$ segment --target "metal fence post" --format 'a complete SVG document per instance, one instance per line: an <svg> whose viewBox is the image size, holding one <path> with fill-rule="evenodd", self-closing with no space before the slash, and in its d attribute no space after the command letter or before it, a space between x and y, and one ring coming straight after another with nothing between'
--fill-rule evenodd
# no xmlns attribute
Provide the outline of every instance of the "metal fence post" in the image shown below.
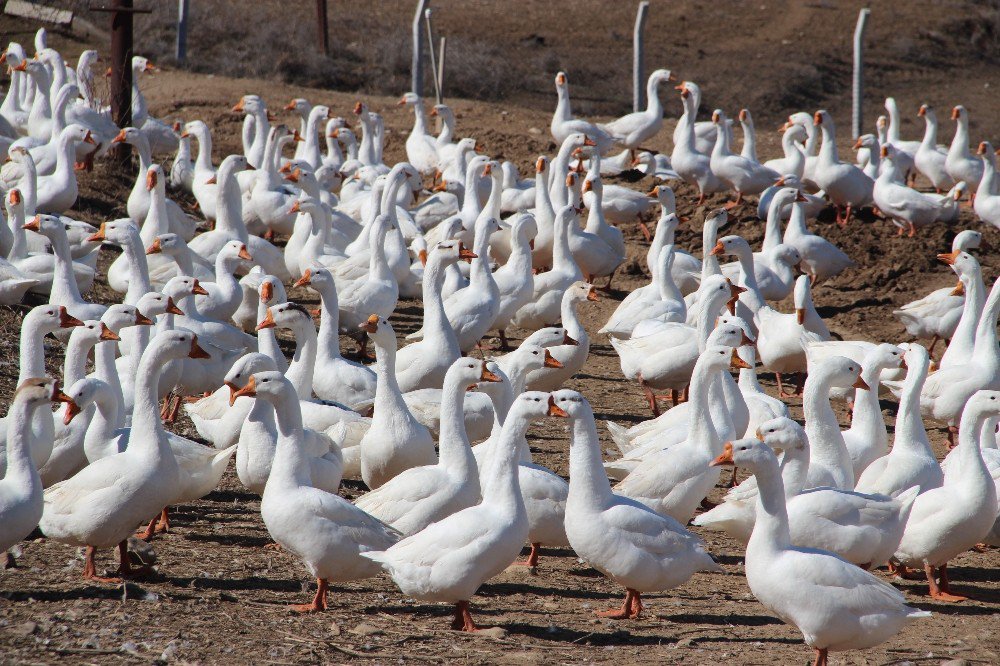
<svg viewBox="0 0 1000 666"><path fill-rule="evenodd" d="M643 36L645 23L648 15L649 4L648 0L644 0L639 3L634 27L633 46L633 111L639 111L646 106L645 94Z"/></svg>
<svg viewBox="0 0 1000 666"><path fill-rule="evenodd" d="M438 69L437 77L439 88L439 96L438 103L441 103L443 96L446 49L446 37L442 36L439 40L440 44L438 61L437 65Z"/></svg>
<svg viewBox="0 0 1000 666"><path fill-rule="evenodd" d="M412 25L412 53L411 76L411 91L422 98L423 95L423 64L424 34L422 28L422 22L430 0L418 0L417 6Z"/></svg>
<svg viewBox="0 0 1000 666"><path fill-rule="evenodd" d="M328 23L327 0L317 0L317 28L318 46L321 53L327 56L329 55L329 36Z"/></svg>
<svg viewBox="0 0 1000 666"><path fill-rule="evenodd" d="M189 5L190 0L178 0L178 16L175 57L178 63L184 63L186 60L186 48L188 19L190 6Z"/></svg>
<svg viewBox="0 0 1000 666"><path fill-rule="evenodd" d="M863 70L864 48L864 35L870 11L869 7L860 10L854 36L853 81L852 124L852 138L856 139L861 135L863 123L862 115L863 99Z"/></svg>
<svg viewBox="0 0 1000 666"><path fill-rule="evenodd" d="M435 42L433 34L431 17L432 13L432 9L428 8L425 12L425 17L427 37L431 62L432 76L435 88L436 100L437 105L441 103L441 88L438 76L438 70L435 53L434 44Z"/></svg>

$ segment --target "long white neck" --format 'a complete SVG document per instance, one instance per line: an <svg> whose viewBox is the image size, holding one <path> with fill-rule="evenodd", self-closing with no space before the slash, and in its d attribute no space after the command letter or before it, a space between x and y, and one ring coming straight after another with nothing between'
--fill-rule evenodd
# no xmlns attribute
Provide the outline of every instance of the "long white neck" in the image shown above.
<svg viewBox="0 0 1000 666"><path fill-rule="evenodd" d="M771 464L755 470L758 486L758 494L754 527L746 550L756 553L761 552L773 552L788 549L791 545L783 481L777 465Z"/></svg>
<svg viewBox="0 0 1000 666"><path fill-rule="evenodd" d="M500 436L491 452L490 477L481 479L483 504L493 507L498 511L513 509L516 514L525 514L525 509L520 490L518 470L519 449L521 440L525 438L529 422L514 406L504 422Z"/></svg>
<svg viewBox="0 0 1000 666"><path fill-rule="evenodd" d="M50 294L49 303L53 305L65 305L69 307L80 304L84 302L74 275L71 252L68 240L65 233L57 233L49 240L55 257L53 282Z"/></svg>
<svg viewBox="0 0 1000 666"><path fill-rule="evenodd" d="M217 175L217 202L215 231L224 233L228 237L235 238L246 244L249 240L249 234L242 218L242 195L233 168L227 166L220 169Z"/></svg>
<svg viewBox="0 0 1000 666"><path fill-rule="evenodd" d="M214 167L212 160L212 142L211 133L208 127L204 126L197 129L194 133L198 143L198 152L195 165L198 171L213 171Z"/></svg>
<svg viewBox="0 0 1000 666"><path fill-rule="evenodd" d="M304 447L301 410L296 394L290 390L285 390L276 400L274 406L278 435L274 458L265 488L264 495L278 494L290 488L311 487L312 483L309 458Z"/></svg>
<svg viewBox="0 0 1000 666"><path fill-rule="evenodd" d="M717 256L710 254L717 242L718 224L716 218L710 218L705 221L702 232L703 248L702 271L702 282L705 282L710 276L722 274L721 267Z"/></svg>
<svg viewBox="0 0 1000 666"><path fill-rule="evenodd" d="M390 343L382 344L377 337L371 337L376 350L375 370L377 379L374 400L375 410L386 411L391 414L406 413L409 409L402 397L395 371L396 343L394 337Z"/></svg>
<svg viewBox="0 0 1000 666"><path fill-rule="evenodd" d="M461 373L452 371L445 375L441 398L439 449L439 465L447 471L449 475L461 483L479 483L476 461L466 432L463 409L467 383L461 379Z"/></svg>
<svg viewBox="0 0 1000 666"><path fill-rule="evenodd" d="M830 401L829 395L832 383L828 374L814 370L810 372L805 383L803 399L803 414L811 448L810 452L812 460L824 463L841 471L846 477L848 486L853 488L853 465Z"/></svg>
<svg viewBox="0 0 1000 666"><path fill-rule="evenodd" d="M985 304L977 327L973 354L973 358L980 359L985 363L997 364L997 351L998 344L996 328L998 315L1000 315L1000 279L998 279L991 290Z"/></svg>
<svg viewBox="0 0 1000 666"><path fill-rule="evenodd" d="M959 427L959 443L949 457L957 459L951 461L944 479L944 485L966 496L987 498L986 506L996 507L996 489L988 468L983 459L979 444L981 432L984 424L991 414L980 408L967 407L963 411Z"/></svg>
<svg viewBox="0 0 1000 666"><path fill-rule="evenodd" d="M160 417L159 398L159 380L163 370L169 363L163 345L154 342L147 347L141 358L135 378L134 395L134 405L132 415L132 432L143 435L130 438L128 450L158 457L173 457ZM147 433L155 435L150 437Z"/></svg>
<svg viewBox="0 0 1000 666"><path fill-rule="evenodd" d="M764 238L762 244L762 252L766 253L775 249L782 241L782 217L783 201L776 195L772 200L768 210L766 221Z"/></svg>
<svg viewBox="0 0 1000 666"><path fill-rule="evenodd" d="M335 285L325 285L319 290L321 302L321 316L318 337L319 349L324 361L342 358L339 337L339 301Z"/></svg>
<svg viewBox="0 0 1000 666"><path fill-rule="evenodd" d="M838 149L837 151L835 130L832 125L832 121L824 121L821 125L822 142L819 155L827 164L834 164L839 162Z"/></svg>
<svg viewBox="0 0 1000 666"><path fill-rule="evenodd" d="M269 357L274 361L277 368L287 372L287 362L277 340L275 333L275 329L272 327L262 329L257 332L259 352ZM263 320L267 316L268 305L258 298L257 319L258 322ZM276 297L275 302L279 301Z"/></svg>
<svg viewBox="0 0 1000 666"><path fill-rule="evenodd" d="M697 443L709 452L717 453L721 451L721 441L711 417L711 407L710 390L714 373L708 366L708 359L703 355L696 364L693 372L689 389L689 393L692 405L689 414L689 422L688 439Z"/></svg>
<svg viewBox="0 0 1000 666"><path fill-rule="evenodd" d="M305 400L311 399L317 352L317 333L313 323L309 321L297 326L293 330L296 342L296 346L293 357L285 374L287 379L293 384L300 399Z"/></svg>
<svg viewBox="0 0 1000 666"><path fill-rule="evenodd" d="M461 354L456 334L447 318L442 297L442 289L444 284L446 272L442 262L437 258L434 253L428 262L423 275L422 290L424 309L424 320L423 324L425 339L433 342L432 348L442 355L450 354L452 358L456 358Z"/></svg>
<svg viewBox="0 0 1000 666"><path fill-rule="evenodd" d="M123 302L130 305L135 305L143 295L152 291L146 255L142 245L142 240L138 233L128 233L126 240L121 244L129 269L129 280L127 290ZM182 274L186 275L193 275L193 269Z"/></svg>
<svg viewBox="0 0 1000 666"><path fill-rule="evenodd" d="M874 363L868 363L863 365L861 377L869 387L877 387L873 390L859 388L855 390L854 407L851 425L848 431L863 438L866 446L881 451L887 450L888 444L888 434L879 403L877 388L879 384L879 378L882 368Z"/></svg>
<svg viewBox="0 0 1000 666"><path fill-rule="evenodd" d="M42 483L31 455L31 443L34 438L32 425L35 412L41 403L31 403L22 398L14 401L10 409L6 453L6 473L2 480L8 492L16 488L26 497L37 498L40 503L42 492Z"/></svg>
<svg viewBox="0 0 1000 666"><path fill-rule="evenodd" d="M928 374L929 364L926 352L908 371L904 381L897 416L893 449L908 450L915 450L933 456L920 412L920 394Z"/></svg>
<svg viewBox="0 0 1000 666"><path fill-rule="evenodd" d="M564 220L557 216L555 223L555 229L553 249L553 263L552 270L559 270L566 273L580 273L579 269L572 254L569 244L569 224L576 224L574 219Z"/></svg>
<svg viewBox="0 0 1000 666"><path fill-rule="evenodd" d="M925 132L921 142L921 149L926 150L935 150L937 143L938 122L934 111L927 111L925 114Z"/></svg>
<svg viewBox="0 0 1000 666"><path fill-rule="evenodd" d="M567 502L567 511L572 512L587 510L602 510L610 506L615 499L602 463L601 450L592 411L587 411L573 418L570 452L570 481Z"/></svg>
<svg viewBox="0 0 1000 666"><path fill-rule="evenodd" d="M806 226L804 205L800 202L793 202L791 205L791 211L789 219L787 223L785 233L783 238L788 240L806 236L810 233Z"/></svg>
<svg viewBox="0 0 1000 666"><path fill-rule="evenodd" d="M116 366L115 359L118 349L118 345L116 341L109 340L100 342L96 345L94 353L95 357L95 376L109 385L116 407L114 418L111 422L111 427L118 428L124 426L124 411L118 407L124 405L124 396L119 373ZM148 344L149 326L138 326L135 337L137 344L141 344L141 348L134 350L133 354L141 354Z"/></svg>
<svg viewBox="0 0 1000 666"><path fill-rule="evenodd" d="M69 388L86 375L86 367L89 354L95 343L86 337L89 331L83 327L77 327L71 334L65 350L63 374L63 384Z"/></svg>

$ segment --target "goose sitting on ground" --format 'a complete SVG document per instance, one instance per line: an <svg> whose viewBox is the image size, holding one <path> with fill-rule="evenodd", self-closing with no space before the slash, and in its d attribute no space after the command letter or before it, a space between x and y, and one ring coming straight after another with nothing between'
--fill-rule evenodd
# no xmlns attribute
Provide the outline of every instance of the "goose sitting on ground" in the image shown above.
<svg viewBox="0 0 1000 666"><path fill-rule="evenodd" d="M897 151L892 145L882 146L880 154L883 162L881 172L875 182L873 193L874 203L885 216L897 226L899 235L906 232L909 237L914 237L918 228L926 227L950 215L949 209L958 201L952 197L924 194L903 184L903 175L897 164ZM956 190L955 196L961 197L961 190Z"/></svg>

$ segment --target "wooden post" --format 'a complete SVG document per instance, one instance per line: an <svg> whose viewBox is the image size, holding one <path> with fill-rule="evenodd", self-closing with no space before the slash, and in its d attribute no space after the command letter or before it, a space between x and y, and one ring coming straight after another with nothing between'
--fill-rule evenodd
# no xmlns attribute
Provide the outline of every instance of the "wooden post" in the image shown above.
<svg viewBox="0 0 1000 666"><path fill-rule="evenodd" d="M133 55L133 0L113 0L112 5L113 10L112 17L111 68L111 105L112 117L117 127L124 128L132 124L131 94L132 90L132 72L131 63ZM115 152L115 158L120 162L126 162L131 155L131 147L122 143Z"/></svg>
<svg viewBox="0 0 1000 666"><path fill-rule="evenodd" d="M423 95L423 66L424 34L422 27L422 22L430 0L418 0L412 26L412 52L411 75L411 91L422 98Z"/></svg>
<svg viewBox="0 0 1000 666"><path fill-rule="evenodd" d="M864 36L867 22L870 12L870 8L862 8L859 14L854 36L853 81L852 122L852 138L856 139L862 134L863 120L863 71L864 49Z"/></svg>
<svg viewBox="0 0 1000 666"><path fill-rule="evenodd" d="M643 47L643 38L644 28L648 14L649 4L648 0L644 0L639 3L634 27L633 44L633 111L639 111L646 107Z"/></svg>
<svg viewBox="0 0 1000 666"><path fill-rule="evenodd" d="M436 61L434 45L435 41L433 36L432 23L431 19L432 9L428 8L425 12L425 21L426 25L427 39L429 46L429 52L431 60L431 64L432 76L435 88L436 99L436 103L441 104L441 92L440 83L438 77L438 70Z"/></svg>
<svg viewBox="0 0 1000 666"><path fill-rule="evenodd" d="M329 56L329 38L328 23L327 0L317 0L317 25L318 47L320 52L325 56Z"/></svg>
<svg viewBox="0 0 1000 666"><path fill-rule="evenodd" d="M188 19L190 7L190 0L178 0L178 17L176 41L176 58L177 62L182 64L186 62L186 48Z"/></svg>

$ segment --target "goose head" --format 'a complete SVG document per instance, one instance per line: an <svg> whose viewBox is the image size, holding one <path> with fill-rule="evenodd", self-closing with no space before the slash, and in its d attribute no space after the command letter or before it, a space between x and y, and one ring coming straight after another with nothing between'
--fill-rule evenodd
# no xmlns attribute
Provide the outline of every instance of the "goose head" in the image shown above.
<svg viewBox="0 0 1000 666"><path fill-rule="evenodd" d="M123 246L139 238L139 229L130 218L123 218L102 223L96 232L87 239L91 241L105 242L120 246ZM151 254L147 250L146 254Z"/></svg>
<svg viewBox="0 0 1000 666"><path fill-rule="evenodd" d="M180 359L184 358L201 359L211 358L208 352L200 346L197 334L182 328L159 332L151 341L149 349L153 349L165 355L167 359Z"/></svg>
<svg viewBox="0 0 1000 666"><path fill-rule="evenodd" d="M737 235L728 235L718 240L710 254L716 256L736 256L742 258L749 256L752 257L752 250L748 242L743 238Z"/></svg>
<svg viewBox="0 0 1000 666"><path fill-rule="evenodd" d="M307 118L310 112L313 107L307 99L303 98L293 98L288 103L283 106L283 110L297 113L303 119Z"/></svg>
<svg viewBox="0 0 1000 666"><path fill-rule="evenodd" d="M234 266L245 265L254 261L245 244L238 240L230 240L219 251L219 255L225 259Z"/></svg>
<svg viewBox="0 0 1000 666"><path fill-rule="evenodd" d="M648 78L648 82L657 85L668 82L674 81L677 79L670 70L661 68L653 71Z"/></svg>
<svg viewBox="0 0 1000 666"><path fill-rule="evenodd" d="M112 140L112 144L117 144L124 143L134 147L144 144L148 146L148 142L138 129L133 127L127 127L120 130L116 137Z"/></svg>
<svg viewBox="0 0 1000 666"><path fill-rule="evenodd" d="M715 312L731 301L735 301L746 289L737 285L721 275L711 275L703 281L698 290L698 297L702 307L708 307L710 311Z"/></svg>
<svg viewBox="0 0 1000 666"><path fill-rule="evenodd" d="M800 199L805 199L801 195L800 190L794 185L787 187L784 186L789 184L788 176L780 178L775 184L780 188L773 196L768 210L770 216L772 209L776 213L780 212L784 207ZM794 179L794 175L789 176Z"/></svg>
<svg viewBox="0 0 1000 666"><path fill-rule="evenodd" d="M834 388L851 389L849 388L864 389L870 388L861 377L862 366L853 360L842 356L832 356L815 363L809 363L810 376L814 376L821 381Z"/></svg>
<svg viewBox="0 0 1000 666"><path fill-rule="evenodd" d="M387 320L374 314L368 317L366 321L359 325L359 330L367 334L369 338L378 343L384 344L395 343L395 334L393 329Z"/></svg>
<svg viewBox="0 0 1000 666"><path fill-rule="evenodd" d="M965 406L963 413L963 418L968 413L977 420L984 417L995 416L1000 415L1000 391L990 390L979 390L969 399Z"/></svg>
<svg viewBox="0 0 1000 666"><path fill-rule="evenodd" d="M181 139L182 138L193 136L197 139L210 136L210 130L207 124L201 120L187 121L182 127Z"/></svg>
<svg viewBox="0 0 1000 666"><path fill-rule="evenodd" d="M676 202L674 190L666 185L660 184L656 186L646 194L651 198L655 199L661 207L661 214L671 214L676 212Z"/></svg>
<svg viewBox="0 0 1000 666"><path fill-rule="evenodd" d="M936 114L932 106L926 103L921 105L917 113L918 117L923 117L929 122L936 122Z"/></svg>
<svg viewBox="0 0 1000 666"><path fill-rule="evenodd" d="M297 400L297 394L293 384L278 370L266 370L252 373L246 383L231 396L232 403L239 397L244 396L264 399L276 406L292 399Z"/></svg>
<svg viewBox="0 0 1000 666"><path fill-rule="evenodd" d="M878 152L880 148L880 144L878 138L874 135L869 133L860 136L853 145L852 149L856 151L863 149L867 149L874 152Z"/></svg>
<svg viewBox="0 0 1000 666"><path fill-rule="evenodd" d="M510 359L512 370L511 375L522 374L545 367L550 368L560 368L564 365L554 357L548 349L537 344L531 343L522 343L515 351L510 354Z"/></svg>
<svg viewBox="0 0 1000 666"><path fill-rule="evenodd" d="M771 448L755 438L745 438L724 443L723 452L711 462L709 466L735 466L744 468L755 474L769 470L775 471L778 467L777 457Z"/></svg>
<svg viewBox="0 0 1000 666"><path fill-rule="evenodd" d="M514 237L533 243L533 239L537 236L538 228L534 215L527 213L521 213L516 215L511 225L511 232Z"/></svg>
<svg viewBox="0 0 1000 666"><path fill-rule="evenodd" d="M881 343L865 355L864 360L864 367L867 369L878 368L879 370L886 369L895 369L903 367L904 351L897 346L887 343Z"/></svg>
<svg viewBox="0 0 1000 666"><path fill-rule="evenodd" d="M158 71L158 69L148 58L141 56L133 56L131 64L133 73L135 75L146 73L152 73Z"/></svg>
<svg viewBox="0 0 1000 666"><path fill-rule="evenodd" d="M568 389L561 389L550 393L549 411L550 415L577 420L589 420L593 418L593 413L590 404L582 394L576 391ZM571 438L576 441L582 438Z"/></svg>
<svg viewBox="0 0 1000 666"><path fill-rule="evenodd" d="M796 280L793 289L793 297L794 309L798 325L800 326L804 325L808 310L813 306L811 291L811 283L808 275L800 275Z"/></svg>
<svg viewBox="0 0 1000 666"><path fill-rule="evenodd" d="M286 293L283 285L277 277L272 275L263 275L260 279L256 287L259 297L261 303L268 306L285 301L286 299ZM316 279L321 279L320 271L315 269L313 274ZM332 283L332 275L330 279Z"/></svg>
<svg viewBox="0 0 1000 666"><path fill-rule="evenodd" d="M958 105L953 107L951 114L951 119L955 121L963 122L967 121L968 117L967 109L962 105Z"/></svg>
<svg viewBox="0 0 1000 666"><path fill-rule="evenodd" d="M273 359L266 355L258 352L253 352L240 357L233 365L225 375L223 384L230 389L230 406L236 401L236 394L248 381L251 376L258 372L273 371L277 369Z"/></svg>
<svg viewBox="0 0 1000 666"><path fill-rule="evenodd" d="M315 328L312 317L307 308L299 304L291 302L287 302L268 307L266 316L256 327L257 331L267 328L281 328L296 331L303 329L307 326Z"/></svg>
<svg viewBox="0 0 1000 666"><path fill-rule="evenodd" d="M335 289L335 281L333 276L327 268L317 265L304 270L302 276L292 285L295 287L307 287L314 291L321 293L330 288ZM266 303L264 297L262 292L261 300Z"/></svg>
<svg viewBox="0 0 1000 666"><path fill-rule="evenodd" d="M244 113L248 115L253 115L266 109L262 100L258 95L249 94L243 96L231 110L236 113Z"/></svg>
<svg viewBox="0 0 1000 666"><path fill-rule="evenodd" d="M526 391L515 398L507 418L516 417L527 420L547 416L566 417L566 413L554 406L550 393L538 391Z"/></svg>
<svg viewBox="0 0 1000 666"><path fill-rule="evenodd" d="M24 213L24 198L19 189L15 188L9 190L5 199L5 206L8 219L23 219Z"/></svg>
<svg viewBox="0 0 1000 666"><path fill-rule="evenodd" d="M477 258L476 254L464 246L461 240L450 239L437 243L428 256L428 261L433 261L437 262L441 265L451 265L463 261L471 263L472 259Z"/></svg>
<svg viewBox="0 0 1000 666"><path fill-rule="evenodd" d="M189 296L196 295L207 295L208 292L202 287L197 279L190 276L179 275L173 277L167 281L161 292L178 302L179 301Z"/></svg>
<svg viewBox="0 0 1000 666"><path fill-rule="evenodd" d="M817 110L813 115L813 119L812 123L814 126L827 127L831 124L831 118L829 112L825 110Z"/></svg>
<svg viewBox="0 0 1000 666"><path fill-rule="evenodd" d="M808 452L808 437L803 427L791 418L785 417L777 417L760 424L755 432L756 438L775 451L780 450L793 457L801 456L803 452Z"/></svg>
<svg viewBox="0 0 1000 666"><path fill-rule="evenodd" d="M108 329L115 334L119 333L122 329L134 326L147 325L152 325L153 321L141 312L137 306L125 304L114 304L109 306L100 319L101 323Z"/></svg>
<svg viewBox="0 0 1000 666"><path fill-rule="evenodd" d="M499 383L504 380L501 376L491 371L484 360L467 357L460 357L449 367L444 380L446 384L453 382L466 386L471 390L476 388L478 383Z"/></svg>
<svg viewBox="0 0 1000 666"><path fill-rule="evenodd" d="M30 221L23 225L24 229L37 233L53 241L58 238L65 238L67 231L67 224L62 221L60 217L48 214L38 214Z"/></svg>
<svg viewBox="0 0 1000 666"><path fill-rule="evenodd" d="M107 341L117 341L121 339L117 334L101 321L97 320L86 320L79 326L74 328L71 334L70 339L75 342L82 345L88 350L100 342Z"/></svg>
<svg viewBox="0 0 1000 666"><path fill-rule="evenodd" d="M415 93L411 92L405 92L397 103L397 105L401 106L405 105L416 106L422 104L422 98Z"/></svg>
<svg viewBox="0 0 1000 666"><path fill-rule="evenodd" d="M554 81L556 89L558 93L562 93L564 91L568 91L568 80L567 76L564 71L559 71L556 75Z"/></svg>
<svg viewBox="0 0 1000 666"><path fill-rule="evenodd" d="M571 285L564 294L563 297L573 303L581 303L587 301L595 301L599 300L596 289L593 285L584 281L577 281Z"/></svg>
<svg viewBox="0 0 1000 666"><path fill-rule="evenodd" d="M754 345L754 341L748 334L746 322L737 317L733 317L724 319L720 317L715 327L710 333L706 343L707 347L712 346L723 346L735 349L744 346ZM745 367L734 363L733 368Z"/></svg>
<svg viewBox="0 0 1000 666"><path fill-rule="evenodd" d="M952 243L953 249L958 249L966 252L971 249L981 249L984 241L982 233L976 230L967 229L957 233Z"/></svg>
<svg viewBox="0 0 1000 666"><path fill-rule="evenodd" d="M148 318L154 317L165 314L172 314L184 316L184 312L176 305L172 297L160 292L150 292L140 297L136 304L136 308Z"/></svg>
<svg viewBox="0 0 1000 666"><path fill-rule="evenodd" d="M578 345L578 341L572 338L564 327L555 326L541 328L533 333L523 342L521 346L528 344L536 344L542 347L548 347L565 344L572 345Z"/></svg>
<svg viewBox="0 0 1000 666"><path fill-rule="evenodd" d="M904 349L903 362L903 366L910 370L924 370L928 367L930 360L930 356L928 350L918 343L904 343L899 346Z"/></svg>
<svg viewBox="0 0 1000 666"><path fill-rule="evenodd" d="M33 328L43 335L61 329L82 326L83 322L70 315L64 306L59 306L46 304L37 306L27 314L22 322L22 329Z"/></svg>
<svg viewBox="0 0 1000 666"><path fill-rule="evenodd" d="M801 262L802 258L798 250L792 245L782 243L771 250L771 259L777 263L789 267L795 267Z"/></svg>
<svg viewBox="0 0 1000 666"><path fill-rule="evenodd" d="M724 334L728 339L736 338L736 344L707 344L705 350L699 356L697 365L710 371L725 371L731 369L738 369L751 367L738 356L738 348L741 344L745 334L741 328L731 325L727 325L732 329ZM723 336L719 335L715 339Z"/></svg>
<svg viewBox="0 0 1000 666"><path fill-rule="evenodd" d="M31 412L35 408L55 402L62 402L71 403L71 398L60 390L60 385L58 380L48 377L28 378L20 384L15 392L13 400L26 402L31 408Z"/></svg>
<svg viewBox="0 0 1000 666"><path fill-rule="evenodd" d="M173 233L165 233L156 236L145 252L149 255L160 253L166 254L169 256L178 256L184 251L186 244L181 237Z"/></svg>
<svg viewBox="0 0 1000 666"><path fill-rule="evenodd" d="M221 184L227 182L233 178L236 173L245 170L253 170L246 157L240 154L230 155L223 159L215 175L209 178L205 184Z"/></svg>
<svg viewBox="0 0 1000 666"><path fill-rule="evenodd" d="M66 406L62 421L64 425L69 425L75 417L100 399L113 396L111 388L106 382L96 378L85 377L74 383L65 393L68 400L64 400Z"/></svg>

